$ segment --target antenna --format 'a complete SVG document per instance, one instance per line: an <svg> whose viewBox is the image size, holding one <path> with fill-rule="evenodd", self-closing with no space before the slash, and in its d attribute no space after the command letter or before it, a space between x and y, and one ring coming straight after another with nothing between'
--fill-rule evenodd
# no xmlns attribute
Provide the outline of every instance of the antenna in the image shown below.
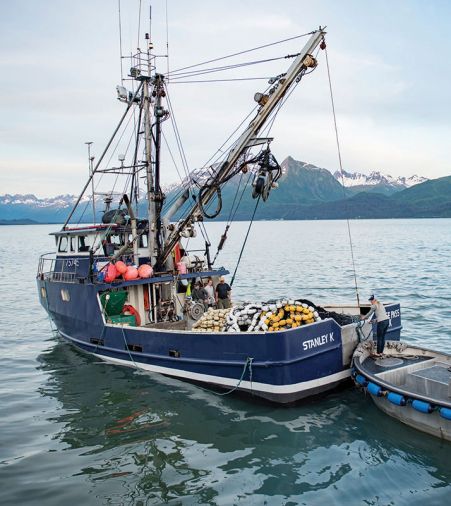
<svg viewBox="0 0 451 506"><path fill-rule="evenodd" d="M88 152L88 164L89 176L91 177L92 189L92 197L93 219L93 223L95 224L96 219L95 218L96 214L95 207L95 196L94 179L93 162L95 157L91 155L91 145L94 143L91 141L85 142L86 146L87 144Z"/></svg>
<svg viewBox="0 0 451 506"><path fill-rule="evenodd" d="M122 38L121 17L121 0L118 0L118 8L119 28L119 40L120 60L121 79L121 83L123 86L123 80L124 82L123 75L123 69L122 58L123 60L122 51Z"/></svg>
<svg viewBox="0 0 451 506"><path fill-rule="evenodd" d="M166 0L165 4L166 22L166 47L167 67L167 74L169 77L169 51L168 32L168 0Z"/></svg>
<svg viewBox="0 0 451 506"><path fill-rule="evenodd" d="M150 2L149 5L149 40L152 41L152 6Z"/></svg>
<svg viewBox="0 0 451 506"><path fill-rule="evenodd" d="M148 72L149 78L151 75L151 52L153 48L152 35L151 37L152 31L152 6L150 2L149 3L149 32L145 34L145 38L147 43L146 45L148 62Z"/></svg>
<svg viewBox="0 0 451 506"><path fill-rule="evenodd" d="M139 49L140 45L140 41L139 43L140 38L140 34L141 16L142 4L142 0L140 0L139 3L139 8L138 21L138 25L137 42L137 46Z"/></svg>

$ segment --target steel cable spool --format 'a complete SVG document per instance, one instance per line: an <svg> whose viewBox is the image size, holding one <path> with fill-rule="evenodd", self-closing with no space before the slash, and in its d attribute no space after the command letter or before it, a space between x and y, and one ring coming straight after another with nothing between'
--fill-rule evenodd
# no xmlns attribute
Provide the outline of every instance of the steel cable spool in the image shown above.
<svg viewBox="0 0 451 506"><path fill-rule="evenodd" d="M192 304L189 310L191 318L196 321L200 319L204 313L204 308L203 304L199 303L196 303Z"/></svg>

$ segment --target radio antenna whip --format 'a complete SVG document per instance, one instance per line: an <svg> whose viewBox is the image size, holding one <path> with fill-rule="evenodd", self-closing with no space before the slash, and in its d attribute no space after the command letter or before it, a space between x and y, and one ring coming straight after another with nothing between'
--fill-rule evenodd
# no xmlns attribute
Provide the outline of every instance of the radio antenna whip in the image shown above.
<svg viewBox="0 0 451 506"><path fill-rule="evenodd" d="M124 82L123 75L123 69L122 58L123 60L122 51L122 37L121 16L121 0L118 0L118 11L119 31L119 41L120 57L120 61L121 81L121 85L123 85L123 80Z"/></svg>
<svg viewBox="0 0 451 506"><path fill-rule="evenodd" d="M167 70L167 74L169 77L169 49L168 30L168 0L166 0L165 4L166 22L166 46Z"/></svg>

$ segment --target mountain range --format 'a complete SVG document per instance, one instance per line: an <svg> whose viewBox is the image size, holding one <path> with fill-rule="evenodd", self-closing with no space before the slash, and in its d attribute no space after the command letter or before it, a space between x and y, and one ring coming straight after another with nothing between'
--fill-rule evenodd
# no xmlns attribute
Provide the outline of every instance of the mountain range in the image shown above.
<svg viewBox="0 0 451 506"><path fill-rule="evenodd" d="M395 178L390 175L382 173L378 171L374 171L367 175L360 173L351 173L344 170L342 173L337 171L332 175L347 188L355 192L365 191L370 192L381 193L386 195L390 195L396 192L424 182L428 180L427 178L421 176L415 175L408 177L404 177L402 176Z"/></svg>
<svg viewBox="0 0 451 506"><path fill-rule="evenodd" d="M334 174L327 170L305 162L295 160L289 156L281 164L283 173L279 181L279 188L272 190L268 201L260 205L255 219L310 219L451 217L451 176L430 180L421 176L402 177L394 178L380 172L373 172L369 175L346 172ZM42 223L62 223L77 197L73 195L62 195L52 198L40 199L31 194L23 195L6 195L0 196L0 224L9 223L13 220L31 220ZM227 219L230 214L235 195L241 195L247 176L237 175L222 190L223 209L218 219ZM249 219L255 207L255 202L252 198L249 183L235 217L239 220ZM91 209L87 198L85 204L79 207L84 216L75 215L74 219L86 222L92 221ZM166 190L168 203L178 190L174 185ZM99 200L97 209L104 208ZM145 211L145 201L139 206ZM210 208L217 206L214 201Z"/></svg>

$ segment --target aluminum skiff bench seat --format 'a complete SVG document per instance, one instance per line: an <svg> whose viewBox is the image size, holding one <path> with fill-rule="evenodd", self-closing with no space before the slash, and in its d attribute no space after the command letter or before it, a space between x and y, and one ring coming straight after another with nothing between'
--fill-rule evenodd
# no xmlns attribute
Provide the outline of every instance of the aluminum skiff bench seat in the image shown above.
<svg viewBox="0 0 451 506"><path fill-rule="evenodd" d="M413 371L406 375L406 380L405 387L420 394L449 401L451 397L451 370L448 364L441 362L435 362L432 366L421 370Z"/></svg>

